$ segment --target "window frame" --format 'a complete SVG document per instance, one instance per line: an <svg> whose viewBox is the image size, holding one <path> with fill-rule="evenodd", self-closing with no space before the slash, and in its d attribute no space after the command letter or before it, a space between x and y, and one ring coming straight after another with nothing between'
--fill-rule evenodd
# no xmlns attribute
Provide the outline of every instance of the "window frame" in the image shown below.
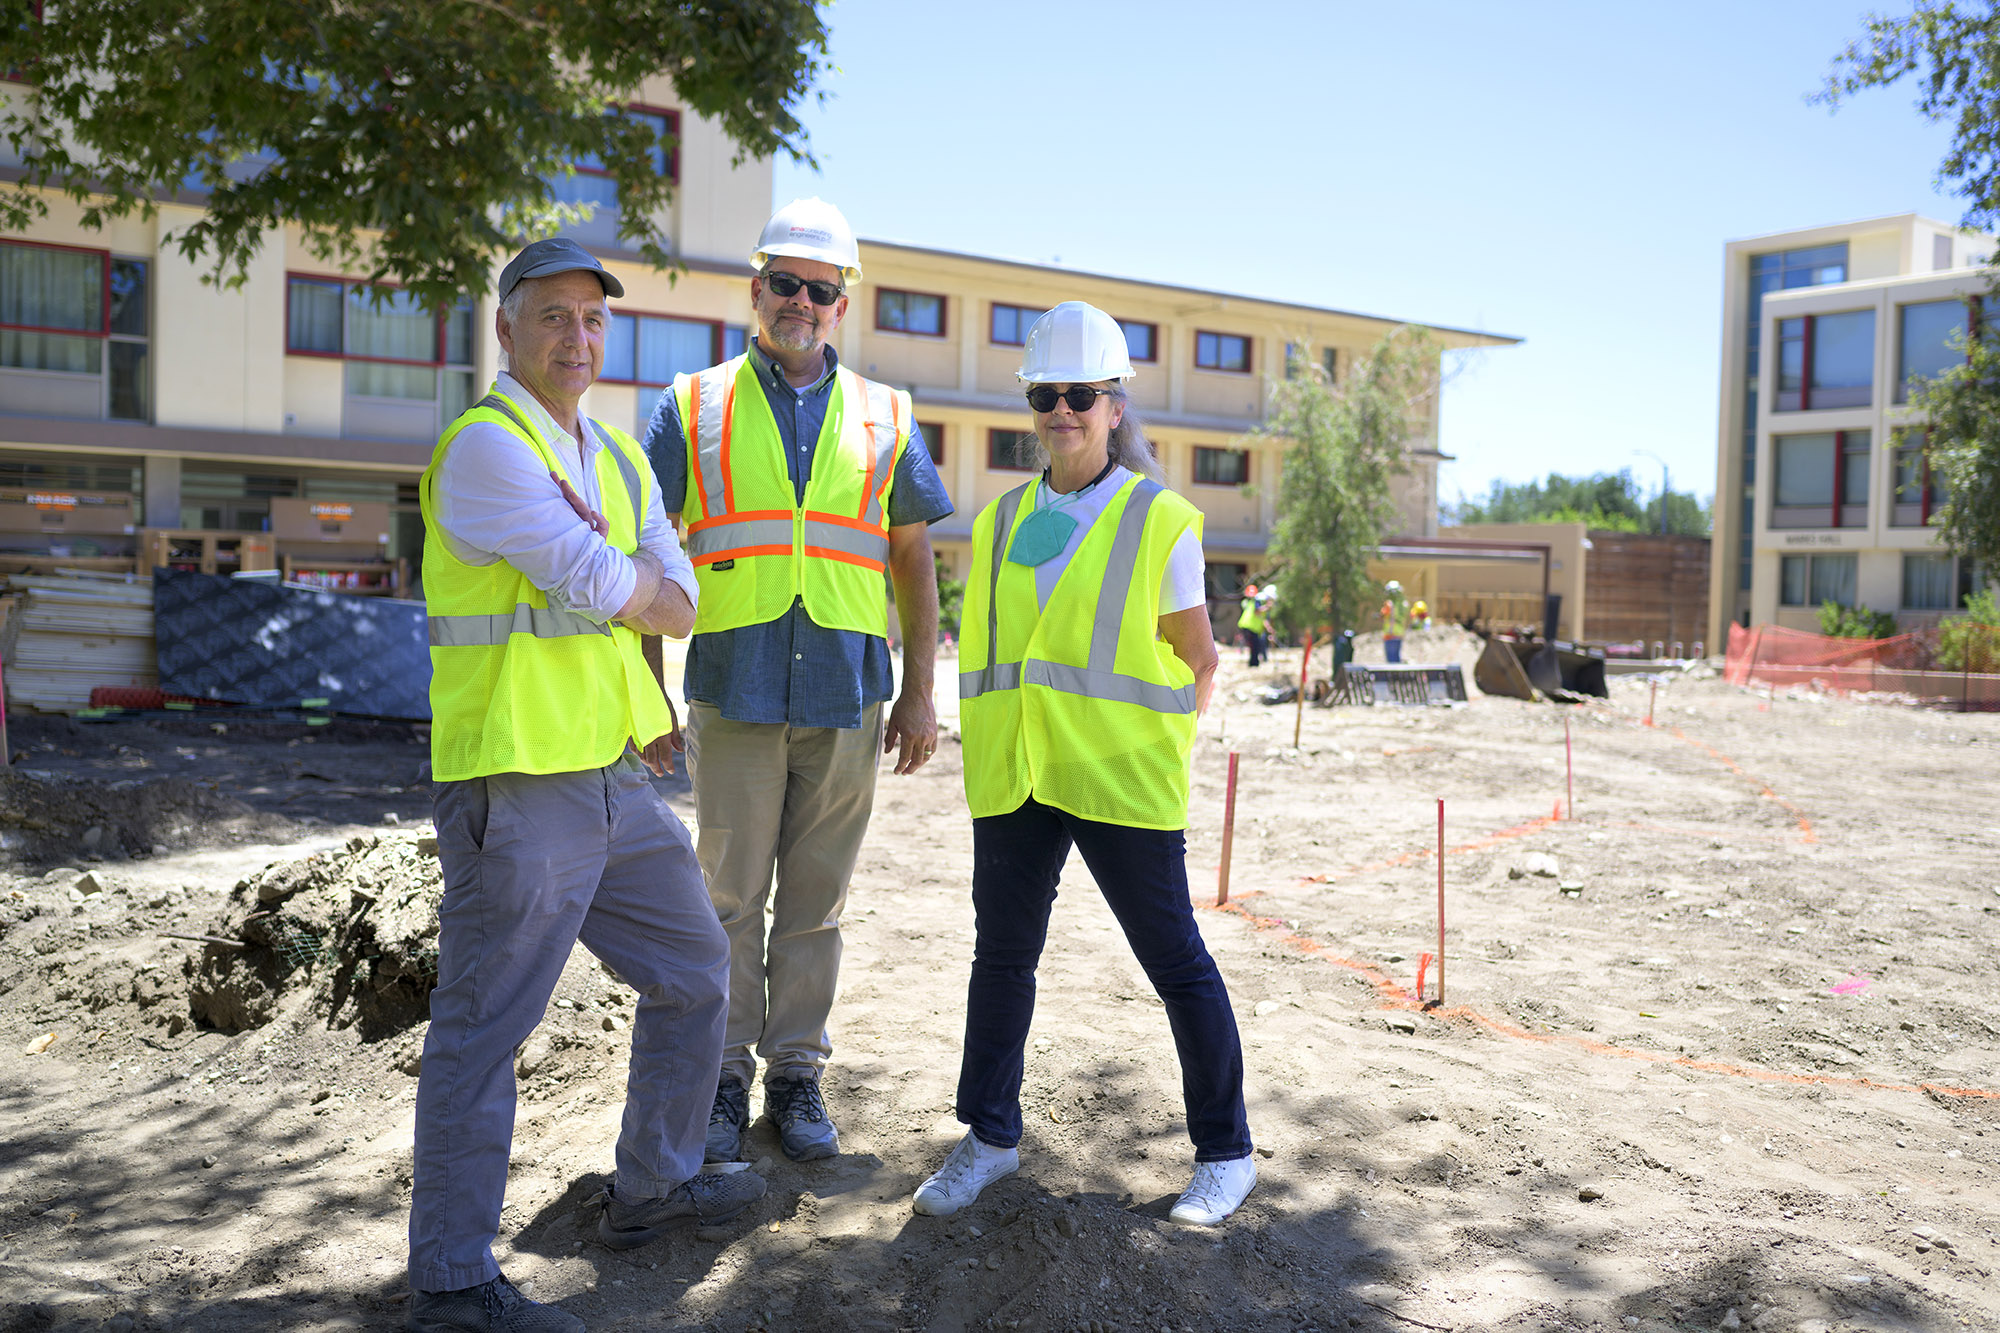
<svg viewBox="0 0 2000 1333"><path fill-rule="evenodd" d="M991 346L1024 347L1027 334L1034 320L1047 312L1008 302L994 301L989 303L988 341ZM1014 312L1020 333L1019 339L1011 341L999 337L995 329L998 313L1003 310ZM1034 316L1030 319L1022 320L1021 316Z"/></svg>
<svg viewBox="0 0 2000 1333"><path fill-rule="evenodd" d="M376 286L389 290L405 290L399 283L371 283L338 275L320 274L299 270L286 270L284 322L286 341L284 355L329 360L426 367L441 370L477 370L477 305L468 301L473 317L470 330L474 359L459 364L445 360L448 342L445 312L434 316L433 360L351 354L344 350L347 340L346 303L350 299L348 288ZM338 284L342 289L341 351L333 352L293 348L291 341L291 314L294 282L305 282Z"/></svg>
<svg viewBox="0 0 2000 1333"><path fill-rule="evenodd" d="M1778 585L1778 605L1782 608L1817 608L1826 599L1814 600L1812 595L1814 584L1814 561L1843 561L1852 563L1855 569L1858 594L1858 555L1851 552L1824 552L1786 553L1781 555ZM1805 601L1799 602L1785 601L1785 565L1793 561L1805 561Z"/></svg>
<svg viewBox="0 0 2000 1333"><path fill-rule="evenodd" d="M1194 335L1192 354L1194 368L1218 373L1250 375L1255 373L1254 340L1250 335L1197 328ZM1220 340L1233 339L1243 344L1243 366L1239 368L1224 365L1219 362L1206 365L1201 359L1202 340L1206 337L1216 339L1219 354Z"/></svg>
<svg viewBox="0 0 2000 1333"><path fill-rule="evenodd" d="M1772 477L1768 527L1775 530L1834 530L1867 526L1874 465L1875 444L1873 428L1862 428L1791 432L1772 435ZM1830 435L1832 443L1829 500L1827 504L1781 504L1779 499L1782 477L1783 441ZM1847 461L1853 455L1869 460L1862 470L1863 486L1859 499L1849 495ZM1851 436L1867 437L1864 447L1853 447ZM1859 509L1859 515L1849 515L1845 511Z"/></svg>
<svg viewBox="0 0 2000 1333"><path fill-rule="evenodd" d="M608 313L612 316L626 316L636 320L647 318L675 320L683 323L708 325L710 330L710 365L721 364L725 359L726 321L663 311L643 310L621 307ZM613 385L652 388L670 388L671 380L661 381L639 378L622 378L608 374L601 374L595 382ZM635 324L634 367L635 376L638 369L636 328Z"/></svg>
<svg viewBox="0 0 2000 1333"><path fill-rule="evenodd" d="M1906 550L1901 553L1899 565L1899 610L1920 613L1949 613L1961 607L1962 599L1959 589L1963 580L1963 561L1946 551L1939 550L1917 551ZM1948 574L1949 591L1943 606L1917 606L1908 602L1911 560L1943 560Z"/></svg>
<svg viewBox="0 0 2000 1333"><path fill-rule="evenodd" d="M1910 373L1905 365L1908 359L1907 318L1910 310L1956 303L1961 307L1965 331L1969 336L1977 332L1980 326L1982 310L1976 295L1960 295L1928 301L1909 301L1896 304L1896 368L1892 402L1898 406L1908 403L1911 380L1930 378Z"/></svg>
<svg viewBox="0 0 2000 1333"><path fill-rule="evenodd" d="M931 421L913 420L913 427L922 433L928 453L934 466L942 466L944 462L944 435L945 423L941 421Z"/></svg>
<svg viewBox="0 0 2000 1333"><path fill-rule="evenodd" d="M1234 449L1221 446L1193 445L1192 449L1191 466L1191 484L1224 488L1234 488L1250 484L1254 476L1254 462L1252 452L1246 449ZM1219 481L1201 477L1202 461L1205 456L1231 456L1241 460L1241 479L1232 481Z"/></svg>
<svg viewBox="0 0 2000 1333"><path fill-rule="evenodd" d="M680 184L678 155L680 146L681 112L679 108L637 102L619 103L618 111L664 116L667 123L667 129L674 141L673 146L666 150L666 161L664 174L670 183L676 186ZM613 174L604 167L592 167L571 163L571 167L576 174L608 177ZM605 115L614 114L608 108Z"/></svg>
<svg viewBox="0 0 2000 1333"><path fill-rule="evenodd" d="M1155 322L1150 321L1122 319L1114 316L1126 338L1128 355L1133 362L1145 364L1157 364L1160 359L1160 346L1159 325ZM1151 354L1144 356L1130 354L1130 334L1129 329L1134 327L1144 328L1148 330L1148 343Z"/></svg>
<svg viewBox="0 0 2000 1333"><path fill-rule="evenodd" d="M1875 407L1876 343L1880 333L1876 309L1871 306L1857 309L1818 312L1774 319L1774 345L1778 355L1773 359L1774 389L1772 407L1773 413L1824 410L1861 410ZM1814 403L1818 335L1817 325L1822 318L1863 315L1869 316L1870 330L1868 372L1869 376L1865 398L1858 402ZM1799 339L1802 344L1798 389L1788 392L1783 386L1784 366L1785 326L1795 322L1800 326ZM1820 388L1822 394L1839 394L1854 391L1838 387ZM1900 319L1897 332L1900 343Z"/></svg>
<svg viewBox="0 0 2000 1333"><path fill-rule="evenodd" d="M942 293L879 286L875 291L874 314L874 332L943 340L949 335L949 297ZM889 327L882 322L883 301L891 295L905 297L918 296L938 301L938 328L936 332L914 329Z"/></svg>
<svg viewBox="0 0 2000 1333"><path fill-rule="evenodd" d="M989 471L1034 474L1038 469L1016 463L1004 463L999 461L998 439L1003 435L1010 436L1017 440L1023 436L1033 436L1032 429L1024 431L1016 428L987 427L986 465Z"/></svg>
<svg viewBox="0 0 2000 1333"><path fill-rule="evenodd" d="M111 272L114 255L110 249L26 240L0 236L0 245L30 249L63 251L69 253L93 255L99 258L99 326L96 330L32 325L0 321L0 329L70 337L93 337L107 340L111 339Z"/></svg>
<svg viewBox="0 0 2000 1333"><path fill-rule="evenodd" d="M95 372L33 370L0 366L0 373L52 374L100 382L99 416L67 419L152 422L155 403L151 392L156 363L152 355L154 312L157 301L157 256L125 255L109 249L0 236L0 245L94 256L99 265L98 286L99 316L97 328L65 328L0 321L0 329L42 336L93 339L100 345L99 366ZM123 333L114 327L113 288L115 270L120 263L137 265L145 271L144 315L146 328L142 334ZM136 346L144 350L137 389L142 411L138 416L119 415L113 409L118 397L112 349L119 346Z"/></svg>

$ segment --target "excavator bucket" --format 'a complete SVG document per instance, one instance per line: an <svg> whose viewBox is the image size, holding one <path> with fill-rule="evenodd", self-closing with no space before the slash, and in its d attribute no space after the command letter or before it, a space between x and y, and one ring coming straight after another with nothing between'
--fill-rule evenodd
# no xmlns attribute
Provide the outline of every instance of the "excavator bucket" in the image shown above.
<svg viewBox="0 0 2000 1333"><path fill-rule="evenodd" d="M1536 701L1541 698L1516 653L1516 648L1529 645L1518 645L1497 637L1489 638L1474 666L1474 679L1479 689L1486 694Z"/></svg>

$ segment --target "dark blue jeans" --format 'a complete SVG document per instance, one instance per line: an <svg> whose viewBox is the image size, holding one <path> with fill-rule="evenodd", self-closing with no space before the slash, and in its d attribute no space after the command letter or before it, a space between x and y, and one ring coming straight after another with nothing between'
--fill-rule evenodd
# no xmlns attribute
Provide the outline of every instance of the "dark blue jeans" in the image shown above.
<svg viewBox="0 0 2000 1333"><path fill-rule="evenodd" d="M991 1147L1016 1147L1022 1135L1020 1097L1026 1041L1035 1005L1036 972L1062 867L1073 843L1077 847L1165 1007L1180 1061L1188 1130L1200 1162L1245 1157L1252 1149L1242 1094L1243 1064L1240 1041L1225 985L1194 921L1185 872L1183 831L1143 829L1090 821L1030 800L1010 814L974 819L973 893L977 936L968 994L966 1038L957 1098L957 1116Z"/></svg>

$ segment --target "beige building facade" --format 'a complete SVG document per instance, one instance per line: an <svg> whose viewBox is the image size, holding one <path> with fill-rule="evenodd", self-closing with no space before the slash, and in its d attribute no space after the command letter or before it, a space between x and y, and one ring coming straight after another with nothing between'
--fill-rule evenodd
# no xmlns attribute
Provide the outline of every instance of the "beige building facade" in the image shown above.
<svg viewBox="0 0 2000 1333"><path fill-rule="evenodd" d="M499 368L492 297L467 302L440 320L399 299L375 306L350 272L331 271L292 232L272 233L240 286L216 287L171 244L170 233L199 215L200 198L167 201L153 220L125 219L102 233L83 230L74 206L55 198L48 218L24 234L0 236L0 552L80 559L139 556L150 531L275 535L279 558L312 554L272 522L283 502L306 500L318 512L388 514L363 551L416 569L422 537L415 487L442 426L485 391ZM1014 373L1032 319L1059 300L1088 300L1121 320L1139 373L1131 388L1174 487L1204 510L1213 589L1227 597L1266 562L1284 449L1249 435L1263 418L1267 387L1296 347L1339 380L1399 320L882 241L862 242L863 271L835 344L846 364L909 391L956 512L933 529L933 544L955 574L966 572L972 519L985 503L1026 479L1013 447L1032 423ZM664 78L642 89L631 110L679 134L678 150L662 163L680 186L658 229L686 269L670 278L619 247L609 179L582 173L559 185L564 198L601 207L575 234L623 281L601 379L583 400L587 414L639 435L671 377L740 352L751 330L747 255L773 205L769 159L732 163L733 147L715 126L683 110ZM1434 410L1415 430L1399 497L1406 537L1435 536L1438 421ZM1515 339L1468 330L1435 329L1443 349L1511 344ZM837 201L865 231L866 201Z"/></svg>
<svg viewBox="0 0 2000 1333"><path fill-rule="evenodd" d="M1952 348L1989 282L1983 268L1994 241L1912 213L1853 223L1778 233L1732 242L1725 249L1721 385L1709 641L1720 648L1730 622L1817 630L1819 605L1828 600L1893 613L1905 629L1927 625L1959 607L1977 573L1942 550L1928 521L1944 497L1925 457L1922 420L1908 406L1908 380L1938 373L1963 355Z"/></svg>

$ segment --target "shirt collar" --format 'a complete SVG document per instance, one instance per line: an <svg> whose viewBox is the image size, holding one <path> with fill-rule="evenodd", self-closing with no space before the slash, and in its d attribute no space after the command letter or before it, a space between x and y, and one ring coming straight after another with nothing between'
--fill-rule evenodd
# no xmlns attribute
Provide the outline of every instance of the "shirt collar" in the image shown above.
<svg viewBox="0 0 2000 1333"><path fill-rule="evenodd" d="M532 393L508 372L502 369L498 374L497 387L510 401L525 414L532 425L549 441L574 441L568 431L559 425ZM593 425L588 417L579 410L579 425L582 432L581 448L586 453L596 450L599 446Z"/></svg>
<svg viewBox="0 0 2000 1333"><path fill-rule="evenodd" d="M811 385L802 390L791 385L782 367L765 353L754 334L749 341L748 352L760 380L794 394L806 393L813 394L823 389L834 376L838 368L838 357L831 344L824 344L825 373Z"/></svg>

